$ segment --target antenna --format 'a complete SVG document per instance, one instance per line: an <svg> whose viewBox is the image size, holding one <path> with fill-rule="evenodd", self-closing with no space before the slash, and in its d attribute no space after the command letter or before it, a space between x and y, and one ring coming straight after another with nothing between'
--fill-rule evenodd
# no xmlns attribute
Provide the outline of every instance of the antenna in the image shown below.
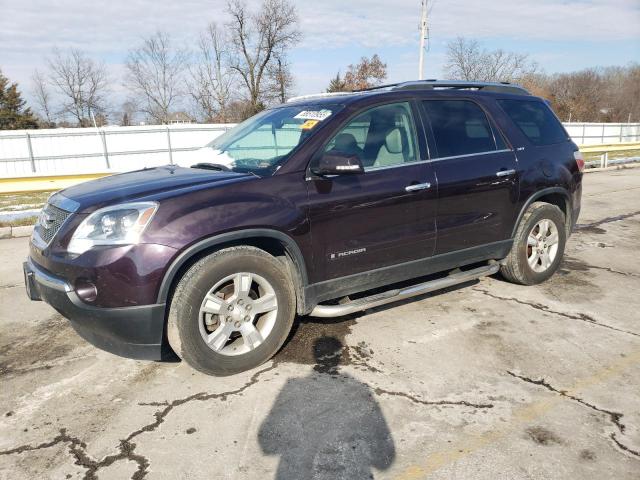
<svg viewBox="0 0 640 480"><path fill-rule="evenodd" d="M424 63L425 45L425 41L428 35L428 26L427 22L428 8L428 0L422 0L422 7L420 27L420 45L419 68L419 72L418 76L419 80L424 80Z"/></svg>

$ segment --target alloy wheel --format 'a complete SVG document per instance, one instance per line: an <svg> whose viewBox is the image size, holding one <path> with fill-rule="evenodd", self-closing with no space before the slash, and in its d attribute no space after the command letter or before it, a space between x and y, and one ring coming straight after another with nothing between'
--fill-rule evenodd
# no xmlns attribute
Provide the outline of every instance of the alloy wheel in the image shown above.
<svg viewBox="0 0 640 480"><path fill-rule="evenodd" d="M216 283L205 296L201 305L198 318L201 335L207 346L217 353L230 356L248 353L261 345L272 331L276 321L278 309L277 299L274 288L266 279L256 274L247 272L240 272L228 276Z"/></svg>
<svg viewBox="0 0 640 480"><path fill-rule="evenodd" d="M559 244L559 240L558 229L554 222L548 219L543 219L534 225L527 238L527 260L529 265L535 272L540 273L545 272L553 263L557 255Z"/></svg>

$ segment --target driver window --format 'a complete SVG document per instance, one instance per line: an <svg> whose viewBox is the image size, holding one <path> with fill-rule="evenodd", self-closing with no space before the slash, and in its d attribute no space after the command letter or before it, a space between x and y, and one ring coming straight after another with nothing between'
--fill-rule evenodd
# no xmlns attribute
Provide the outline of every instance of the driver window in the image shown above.
<svg viewBox="0 0 640 480"><path fill-rule="evenodd" d="M366 111L357 116L341 129L326 147L325 152L333 151L358 156L362 162L366 171L383 167L395 166L417 161L415 133L410 104L406 102L376 107Z"/></svg>

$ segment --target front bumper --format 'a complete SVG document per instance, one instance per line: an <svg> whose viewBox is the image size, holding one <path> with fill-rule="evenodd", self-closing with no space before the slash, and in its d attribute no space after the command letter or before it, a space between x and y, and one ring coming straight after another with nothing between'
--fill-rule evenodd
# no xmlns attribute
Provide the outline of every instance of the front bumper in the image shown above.
<svg viewBox="0 0 640 480"><path fill-rule="evenodd" d="M114 308L102 308L89 305L81 300L71 286L63 279L51 274L30 259L23 263L26 290L30 300L43 300L69 320L77 333L86 340L97 347L114 354L129 358L153 360L161 360L172 357L171 350L164 338L165 312L165 304L159 304Z"/></svg>

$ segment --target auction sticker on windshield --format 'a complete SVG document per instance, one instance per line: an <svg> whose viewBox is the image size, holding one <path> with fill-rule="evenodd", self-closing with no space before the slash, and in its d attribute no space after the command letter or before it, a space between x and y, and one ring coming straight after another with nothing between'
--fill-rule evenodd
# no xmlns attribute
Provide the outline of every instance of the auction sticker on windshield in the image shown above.
<svg viewBox="0 0 640 480"><path fill-rule="evenodd" d="M306 120L301 126L300 128L303 130L307 130L312 129L315 125L319 123L319 120Z"/></svg>
<svg viewBox="0 0 640 480"><path fill-rule="evenodd" d="M312 120L316 120L320 121L324 120L329 117L332 113L332 111L327 109L320 110L306 110L301 112L297 114L294 118L299 119Z"/></svg>

